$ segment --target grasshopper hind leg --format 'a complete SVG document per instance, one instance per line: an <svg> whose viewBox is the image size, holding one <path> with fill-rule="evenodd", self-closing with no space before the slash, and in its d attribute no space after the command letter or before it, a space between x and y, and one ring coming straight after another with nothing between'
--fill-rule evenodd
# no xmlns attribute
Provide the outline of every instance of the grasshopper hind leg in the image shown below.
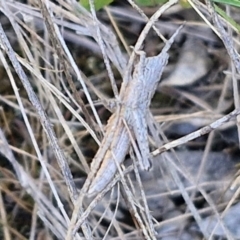
<svg viewBox="0 0 240 240"><path fill-rule="evenodd" d="M146 116L145 112L142 111L142 109L134 109L133 114L133 118L132 127L134 132L135 138L137 142L141 157L140 155L139 163L142 170L149 170L151 166L150 155L148 139L147 123L146 122L145 116Z"/></svg>

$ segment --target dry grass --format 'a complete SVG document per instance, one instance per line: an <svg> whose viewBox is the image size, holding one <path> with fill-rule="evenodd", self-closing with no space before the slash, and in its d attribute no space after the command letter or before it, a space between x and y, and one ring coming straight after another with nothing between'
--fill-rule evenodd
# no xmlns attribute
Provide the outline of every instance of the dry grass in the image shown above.
<svg viewBox="0 0 240 240"><path fill-rule="evenodd" d="M83 9L74 1L58 1L30 0L26 3L11 1L0 1L0 57L1 61L0 114L0 168L1 172L0 191L0 239L185 239L238 239L240 235L237 230L238 219L233 213L238 211L237 201L239 192L237 167L239 151L239 95L238 82L240 71L239 50L239 38L236 32L215 14L209 1L206 6L197 1L189 1L192 9L184 9L173 0L160 7L139 9L133 2L117 1L115 5L95 13L93 8L90 13ZM105 194L101 193L93 199L83 195L79 200L79 193L89 171L89 165L101 143L105 124L111 113L113 105L118 104L118 91L125 73L132 68L136 61L133 57L128 61L133 46L137 50L144 48L148 55L157 55L161 50L164 43L182 23L184 27L179 34L175 44L170 51L170 61L150 107L155 119L148 119L149 139L154 158L152 172L139 171L132 149L122 169L125 174L123 180L118 175L109 186L112 190ZM227 12L239 22L239 10L226 8ZM140 34L146 23L152 27L149 32ZM158 10L161 14L160 20L146 17L154 15Z"/></svg>

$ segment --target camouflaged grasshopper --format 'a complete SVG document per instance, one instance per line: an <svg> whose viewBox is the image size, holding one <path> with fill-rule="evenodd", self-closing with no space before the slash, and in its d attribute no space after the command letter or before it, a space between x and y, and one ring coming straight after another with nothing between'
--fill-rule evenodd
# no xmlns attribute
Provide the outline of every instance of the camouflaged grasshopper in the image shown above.
<svg viewBox="0 0 240 240"><path fill-rule="evenodd" d="M115 160L120 165L124 160L131 144L129 133L124 122L126 122L136 141L140 152L140 159L138 159L141 169L148 170L150 167L150 153L148 139L147 123L146 119L149 109L150 103L161 77L163 70L167 63L169 56L167 52L171 46L178 31L167 41L160 55L146 58L146 53L142 51L135 52L140 56L139 62L136 65L131 78L126 87L123 84L120 90L120 103L118 108L114 114L109 119L106 129L106 133L102 143L92 162L90 172L84 186L88 195L94 195L100 192L108 185L115 175L117 171L117 166Z"/></svg>

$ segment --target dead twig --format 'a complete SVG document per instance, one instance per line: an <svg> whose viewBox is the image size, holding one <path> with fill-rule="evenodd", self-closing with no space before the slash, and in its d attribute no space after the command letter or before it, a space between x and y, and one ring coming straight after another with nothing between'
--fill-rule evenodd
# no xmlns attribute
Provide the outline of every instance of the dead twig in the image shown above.
<svg viewBox="0 0 240 240"><path fill-rule="evenodd" d="M240 108L236 109L230 113L221 118L206 126L200 129L185 136L178 139L165 144L159 148L152 152L152 156L155 156L171 149L178 146L186 143L199 137L209 133L214 130L218 128L224 124L228 122L232 119L237 117L240 113Z"/></svg>

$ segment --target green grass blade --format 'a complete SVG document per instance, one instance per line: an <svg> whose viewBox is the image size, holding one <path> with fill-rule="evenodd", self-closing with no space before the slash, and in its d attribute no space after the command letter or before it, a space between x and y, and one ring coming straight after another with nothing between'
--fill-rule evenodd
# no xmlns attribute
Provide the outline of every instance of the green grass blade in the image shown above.
<svg viewBox="0 0 240 240"><path fill-rule="evenodd" d="M97 11L102 8L108 5L112 2L114 1L112 0L95 0L94 3L96 11ZM80 0L80 2L79 0L80 4L88 10L90 10L90 8L89 1L87 0Z"/></svg>
<svg viewBox="0 0 240 240"><path fill-rule="evenodd" d="M215 4L214 3L214 7L217 13L221 16L235 29L239 32L240 32L240 25L230 17L219 7Z"/></svg>
<svg viewBox="0 0 240 240"><path fill-rule="evenodd" d="M224 4L231 5L236 7L240 7L240 0L213 0L213 2L221 3Z"/></svg>

